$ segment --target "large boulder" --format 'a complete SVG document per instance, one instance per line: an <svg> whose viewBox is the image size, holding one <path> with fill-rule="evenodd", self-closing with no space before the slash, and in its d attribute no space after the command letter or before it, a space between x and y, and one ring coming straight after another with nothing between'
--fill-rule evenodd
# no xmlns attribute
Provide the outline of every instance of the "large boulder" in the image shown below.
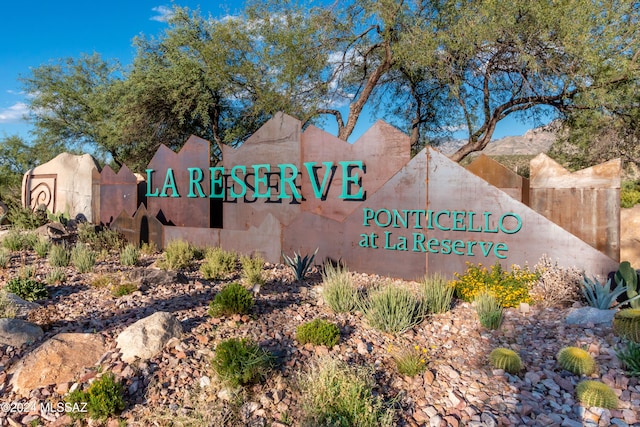
<svg viewBox="0 0 640 427"><path fill-rule="evenodd" d="M566 320L567 324L581 325L592 324L607 324L611 325L613 321L613 318L617 310L614 309L608 310L599 309L594 307L581 307L572 309L568 314Z"/></svg>
<svg viewBox="0 0 640 427"><path fill-rule="evenodd" d="M3 344L15 347L19 347L25 344L35 342L45 334L40 327L36 325L21 319L0 318L0 343Z"/></svg>
<svg viewBox="0 0 640 427"><path fill-rule="evenodd" d="M99 191L100 175L97 163L89 154L79 155L74 155L67 153L61 153L52 160L26 172L23 178L22 189L22 204L26 207L36 208L44 205L49 212L69 214L71 218L81 213L87 220L91 221L95 218L99 219Z"/></svg>
<svg viewBox="0 0 640 427"><path fill-rule="evenodd" d="M75 381L85 368L89 368L95 365L107 350L103 336L96 334L74 333L61 333L46 341L41 345L15 364L10 370L12 387L14 391L20 395L27 397L33 389Z"/></svg>
<svg viewBox="0 0 640 427"><path fill-rule="evenodd" d="M182 324L171 314L167 312L157 312L152 315L138 321L128 327L120 333L116 340L117 346L120 350L122 354L122 360L129 362L135 361L136 359L147 360L155 356L160 353L167 342L172 338L179 338L183 332Z"/></svg>

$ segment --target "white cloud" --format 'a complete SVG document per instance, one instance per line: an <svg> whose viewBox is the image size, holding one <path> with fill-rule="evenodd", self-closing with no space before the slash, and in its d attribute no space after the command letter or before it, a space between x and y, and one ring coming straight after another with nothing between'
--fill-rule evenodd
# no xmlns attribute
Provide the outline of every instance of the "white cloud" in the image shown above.
<svg viewBox="0 0 640 427"><path fill-rule="evenodd" d="M157 13L157 15L151 17L150 20L161 22L166 22L172 17L174 13L172 8L165 6L156 6L158 7L153 7L152 10L153 11Z"/></svg>
<svg viewBox="0 0 640 427"><path fill-rule="evenodd" d="M29 110L27 104L19 102L9 107L4 109L0 109L0 123L17 123L23 121L28 114Z"/></svg>

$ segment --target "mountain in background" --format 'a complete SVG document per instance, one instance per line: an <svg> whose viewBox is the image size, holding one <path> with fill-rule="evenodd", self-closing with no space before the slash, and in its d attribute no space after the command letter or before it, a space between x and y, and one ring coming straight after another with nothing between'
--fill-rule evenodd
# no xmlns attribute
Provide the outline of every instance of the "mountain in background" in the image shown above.
<svg viewBox="0 0 640 427"><path fill-rule="evenodd" d="M514 155L535 155L547 152L556 140L559 129L559 122L554 121L547 125L527 131L524 135L518 136L510 136L491 141L482 153L491 156ZM450 140L439 140L435 146L438 150L447 155L452 154L466 143L466 140Z"/></svg>

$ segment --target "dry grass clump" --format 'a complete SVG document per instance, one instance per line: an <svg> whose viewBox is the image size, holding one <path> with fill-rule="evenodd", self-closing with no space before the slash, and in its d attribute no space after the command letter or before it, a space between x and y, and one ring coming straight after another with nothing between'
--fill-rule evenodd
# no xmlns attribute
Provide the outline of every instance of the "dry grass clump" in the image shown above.
<svg viewBox="0 0 640 427"><path fill-rule="evenodd" d="M582 278L582 274L576 267L566 268L559 266L557 262L553 263L545 253L535 266L535 270L540 273L540 278L531 286L530 293L536 303L543 307L566 307L581 299L580 285Z"/></svg>

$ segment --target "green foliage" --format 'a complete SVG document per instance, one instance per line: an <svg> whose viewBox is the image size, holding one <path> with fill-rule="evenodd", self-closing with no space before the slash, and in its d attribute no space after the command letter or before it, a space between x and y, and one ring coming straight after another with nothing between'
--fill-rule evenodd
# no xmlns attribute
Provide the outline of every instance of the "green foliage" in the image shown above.
<svg viewBox="0 0 640 427"><path fill-rule="evenodd" d="M90 249L84 244L78 242L71 251L70 257L72 265L74 266L79 273L86 273L91 271L95 265L96 255L94 251Z"/></svg>
<svg viewBox="0 0 640 427"><path fill-rule="evenodd" d="M634 206L640 202L640 183L636 181L623 181L622 183L620 196L621 198L621 208L630 208Z"/></svg>
<svg viewBox="0 0 640 427"><path fill-rule="evenodd" d="M381 331L390 333L399 334L413 327L421 322L424 318L426 314L423 302L419 298L414 295L412 291L404 287L389 283L385 285L379 285L370 291L365 298L359 300L359 307L362 311L366 320L370 326Z"/></svg>
<svg viewBox="0 0 640 427"><path fill-rule="evenodd" d="M259 255L256 255L252 257L246 256L242 256L240 259L242 267L242 274L245 280L248 285L261 285L265 283L265 280L263 276L263 269L265 262L263 258Z"/></svg>
<svg viewBox="0 0 640 427"><path fill-rule="evenodd" d="M78 226L78 241L87 244L94 252L100 252L104 250L109 251L119 251L125 246L126 241L122 235L116 230L112 230L109 228L100 226L96 226L89 223L83 223Z"/></svg>
<svg viewBox="0 0 640 427"><path fill-rule="evenodd" d="M614 276L615 281L618 286L626 287L626 293L632 307L635 308L640 308L640 299L638 291L638 275L635 269L633 269L628 261L621 262Z"/></svg>
<svg viewBox="0 0 640 427"><path fill-rule="evenodd" d="M619 348L616 349L616 354L619 360L623 363L625 370L628 375L633 376L640 377L640 343L628 340L626 343L621 343Z"/></svg>
<svg viewBox="0 0 640 427"><path fill-rule="evenodd" d="M480 322L482 326L488 329L498 329L502 321L503 313L503 309L496 298L491 294L487 292L483 292L478 295L474 301L477 314Z"/></svg>
<svg viewBox="0 0 640 427"><path fill-rule="evenodd" d="M187 242L182 240L173 240L166 246L163 260L158 264L163 268L169 270L176 270L189 268L192 264L195 258L195 252L193 246Z"/></svg>
<svg viewBox="0 0 640 427"><path fill-rule="evenodd" d="M18 310L14 303L11 301L7 295L8 290L5 288L0 289L0 318L15 318Z"/></svg>
<svg viewBox="0 0 640 427"><path fill-rule="evenodd" d="M607 280L606 284L601 284L597 278L589 279L585 275L581 284L582 292L589 306L604 310L610 309L613 305L617 304L616 299L621 295L627 291L627 288L618 284L613 289L611 286L611 279Z"/></svg>
<svg viewBox="0 0 640 427"><path fill-rule="evenodd" d="M596 363L592 356L586 351L577 347L563 347L558 353L556 357L561 368L579 375L592 375L596 370Z"/></svg>
<svg viewBox="0 0 640 427"><path fill-rule="evenodd" d="M236 267L237 254L232 251L226 251L219 247L213 247L206 250L204 260L200 267L200 271L205 279L210 280L216 280L224 278L228 276L235 271Z"/></svg>
<svg viewBox="0 0 640 427"><path fill-rule="evenodd" d="M119 297L123 296L128 295L138 290L138 286L133 283L124 282L126 283L121 283L113 284L111 292L114 297Z"/></svg>
<svg viewBox="0 0 640 427"><path fill-rule="evenodd" d="M380 396L376 396L371 392L375 383L371 370L364 366L351 366L340 360L329 358L324 358L316 362L312 363L306 372L300 374L299 380L304 418L302 425L309 426L331 426L390 427L394 425L394 412L392 408L385 405Z"/></svg>
<svg viewBox="0 0 640 427"><path fill-rule="evenodd" d="M28 277L18 277L9 280L4 288L9 292L10 292L27 301L34 301L44 299L48 297L48 292L44 284Z"/></svg>
<svg viewBox="0 0 640 427"><path fill-rule="evenodd" d="M71 252L65 243L60 244L53 244L49 250L48 261L52 267L64 267L68 266L71 260Z"/></svg>
<svg viewBox="0 0 640 427"><path fill-rule="evenodd" d="M634 308L628 308L626 309L622 309L615 313L613 321L613 330L615 334L622 337L640 344L640 309Z"/></svg>
<svg viewBox="0 0 640 427"><path fill-rule="evenodd" d="M296 330L296 340L303 345L309 343L316 345L324 345L330 348L338 343L340 339L340 331L338 326L325 320L318 318L314 319L314 320L298 326Z"/></svg>
<svg viewBox="0 0 640 427"><path fill-rule="evenodd" d="M323 268L322 276L323 280L322 289L322 294L324 302L336 313L352 312L356 308L358 301L358 291L354 283L352 275L344 265L338 265L334 267L331 263L326 263Z"/></svg>
<svg viewBox="0 0 640 427"><path fill-rule="evenodd" d="M435 314L447 312L451 309L451 305L455 288L453 283L451 283L443 276L439 274L433 274L424 277L420 284L423 297L427 312Z"/></svg>
<svg viewBox="0 0 640 427"><path fill-rule="evenodd" d="M16 229L12 229L5 235L2 241L2 246L5 248L15 252L24 249L26 245L23 233L19 230Z"/></svg>
<svg viewBox="0 0 640 427"><path fill-rule="evenodd" d="M610 409L617 409L618 405L618 401L617 397L612 389L602 382L590 380L583 380L576 387L576 394L577 400L587 407L598 407Z"/></svg>
<svg viewBox="0 0 640 427"><path fill-rule="evenodd" d="M51 269L47 275L46 279L46 283L50 285L58 284L63 283L66 281L66 274L63 268L58 267L54 267L56 268Z"/></svg>
<svg viewBox="0 0 640 427"><path fill-rule="evenodd" d="M40 236L37 240L33 246L33 248L37 255L41 258L46 258L50 249L51 245L51 243L48 238Z"/></svg>
<svg viewBox="0 0 640 427"><path fill-rule="evenodd" d="M291 268L297 281L302 281L306 275L309 269L312 265L314 258L318 251L318 247L315 252L311 256L307 255L303 257L299 254L294 251L293 257L289 257L283 253L282 254L285 264Z"/></svg>
<svg viewBox="0 0 640 427"><path fill-rule="evenodd" d="M254 304L254 299L252 295L248 290L238 283L234 282L224 287L220 292L216 294L209 306L209 314L214 317L224 316L234 314L245 314L249 313Z"/></svg>
<svg viewBox="0 0 640 427"><path fill-rule="evenodd" d="M412 377L424 372L427 366L427 349L416 345L412 347L403 347L396 352L391 344L388 349L391 353L397 369L400 374Z"/></svg>
<svg viewBox="0 0 640 427"><path fill-rule="evenodd" d="M142 254L150 256L155 254L158 250L156 244L153 242L143 242L140 248L140 251Z"/></svg>
<svg viewBox="0 0 640 427"><path fill-rule="evenodd" d="M135 245L131 244L127 244L120 252L120 261L121 265L126 266L134 266L138 263L140 255L140 251Z"/></svg>
<svg viewBox="0 0 640 427"><path fill-rule="evenodd" d="M233 387L241 385L245 385L257 382L264 378L272 366L274 361L272 354L262 348L258 345L248 340L231 338L223 341L218 344L215 349L215 355L212 361L212 367L220 379L224 382Z"/></svg>
<svg viewBox="0 0 640 427"><path fill-rule="evenodd" d="M70 405L85 403L88 411L90 418L98 420L103 420L122 411L126 405L124 399L124 390L122 384L116 380L115 375L110 372L103 375L92 383L87 391L76 390L68 395L65 400ZM75 413L77 418L84 415L83 413Z"/></svg>
<svg viewBox="0 0 640 427"><path fill-rule="evenodd" d="M496 348L490 353L489 358L490 363L497 369L502 369L507 372L512 374L516 374L523 369L523 364L519 354L512 350L505 348Z"/></svg>
<svg viewBox="0 0 640 427"><path fill-rule="evenodd" d="M4 269L8 267L12 258L10 250L4 248L0 248L0 268Z"/></svg>
<svg viewBox="0 0 640 427"><path fill-rule="evenodd" d="M48 219L45 211L38 209L34 211L29 208L25 208L16 206L11 208L7 214L7 218L14 228L25 230L33 230L47 223Z"/></svg>
<svg viewBox="0 0 640 427"><path fill-rule="evenodd" d="M539 273L529 271L528 267L522 268L513 265L511 272L505 271L497 261L489 270L481 264L475 265L467 262L467 271L462 275L455 273L457 279L454 283L456 294L460 299L469 302L473 301L477 295L483 292L488 292L494 295L502 307L516 307L522 302L531 303L531 298L529 295L529 288L539 277Z"/></svg>

